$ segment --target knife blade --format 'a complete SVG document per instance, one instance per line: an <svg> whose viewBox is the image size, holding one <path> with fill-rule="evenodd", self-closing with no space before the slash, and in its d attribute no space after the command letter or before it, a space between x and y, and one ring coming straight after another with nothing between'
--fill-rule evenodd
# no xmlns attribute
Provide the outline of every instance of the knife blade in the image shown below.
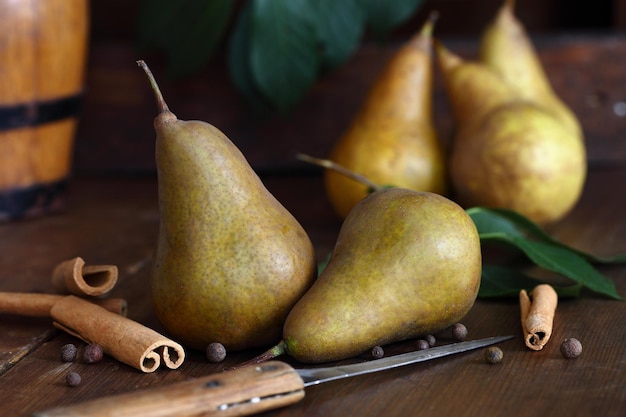
<svg viewBox="0 0 626 417"><path fill-rule="evenodd" d="M33 417L114 417L218 416L222 417L251 415L297 402L304 397L304 388L310 386L345 378L391 369L492 345L513 338L513 336L500 336L476 340L456 343L353 364L330 367L296 369L281 361L270 361L257 365L250 365L233 370L156 388L142 390L93 400L85 402L35 413Z"/></svg>

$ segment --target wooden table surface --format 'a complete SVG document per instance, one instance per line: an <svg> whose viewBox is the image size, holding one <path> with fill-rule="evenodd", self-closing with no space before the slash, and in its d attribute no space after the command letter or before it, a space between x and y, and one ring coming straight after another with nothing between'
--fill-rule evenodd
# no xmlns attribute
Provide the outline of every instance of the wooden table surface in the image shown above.
<svg viewBox="0 0 626 417"><path fill-rule="evenodd" d="M624 325L624 303L585 293L580 299L562 301L558 307L552 339L542 351L532 352L523 345L517 300L478 301L463 321L471 339L510 334L516 337L500 345L504 352L503 362L494 366L485 363L480 350L375 374L338 381L307 388L305 398L292 406L263 414L269 416L460 416L506 415L515 416L622 416L626 407L626 329ZM52 268L61 261L80 255L89 264L116 264L120 271L120 279L112 295L128 299L130 318L162 331L152 313L147 292L152 250L157 231L158 217L156 180L149 178L74 178L71 183L69 207L64 213L40 219L0 224L0 291L52 291L50 279ZM188 351L185 363L177 370L160 369L150 374L144 374L109 357L97 364L63 363L60 359L60 347L66 343L83 344L79 340L52 327L50 320L0 315L0 387L2 416L27 416L36 411L104 396L159 386L216 372L253 356L257 351L232 353L220 364L210 364L201 352ZM612 167L592 167L582 199L571 215L549 230L558 238L578 248L603 256L626 252L626 192L626 165ZM318 258L323 259L331 250L340 224L325 199L321 178L315 173L275 176L264 178L268 187L303 224L317 248ZM574 336L583 343L583 354L576 359L565 360L559 352L560 340ZM603 267L602 271L614 280L621 294L626 296L626 266ZM65 384L65 374L76 370L82 377L82 384L72 388ZM389 347L388 353L414 349L412 341Z"/></svg>

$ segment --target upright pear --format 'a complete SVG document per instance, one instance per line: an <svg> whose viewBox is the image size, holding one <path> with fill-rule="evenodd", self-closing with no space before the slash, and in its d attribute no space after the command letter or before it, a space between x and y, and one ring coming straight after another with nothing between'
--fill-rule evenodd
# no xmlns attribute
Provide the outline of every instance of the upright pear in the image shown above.
<svg viewBox="0 0 626 417"><path fill-rule="evenodd" d="M586 156L584 144L580 137L542 102L534 101L519 92L519 88L511 82L499 71L483 63L464 60L444 47L441 43L437 43L436 51L457 125L452 144L449 164L450 176L456 199L465 206L481 205L514 210L540 224L552 223L560 219L568 213L580 198L586 175Z"/></svg>
<svg viewBox="0 0 626 417"><path fill-rule="evenodd" d="M410 41L398 50L385 67L371 88L364 104L355 117L347 131L339 140L330 152L329 159L352 171L362 175L377 183L443 194L446 190L446 173L443 149L436 133L432 117L432 35L434 14ZM369 193L366 185L333 171L327 171L325 175L326 190L330 201L338 214L344 218L356 203Z"/></svg>
<svg viewBox="0 0 626 417"><path fill-rule="evenodd" d="M537 53L523 25L514 14L515 0L505 0L494 19L483 32L480 44L479 57L481 62L492 68L502 76L509 85L515 88L520 97L536 103L554 115L566 129L570 130L574 135L583 136L579 121L569 107L557 96L552 87Z"/></svg>
<svg viewBox="0 0 626 417"><path fill-rule="evenodd" d="M272 344L280 339L283 322L291 308L310 286L316 276L316 263L312 243L300 224L265 187L239 150L220 130L206 122L179 120L168 108L151 73L143 61L139 61L149 78L156 97L159 113L155 120L160 223L151 282L151 298L157 318L171 335L191 348L204 349L210 342L220 342L230 351Z"/></svg>
<svg viewBox="0 0 626 417"><path fill-rule="evenodd" d="M479 236L472 220L459 205L438 194L397 188L374 191L358 203L344 220L329 262L309 291L301 298L288 315L284 326L282 343L255 359L267 359L285 352L301 362L315 363L339 360L355 356L376 346L413 338L437 332L461 320L475 303L481 276L481 252Z"/></svg>
<svg viewBox="0 0 626 417"><path fill-rule="evenodd" d="M454 118L457 128L466 130L475 128L474 125L480 123L495 109L518 99L515 89L510 86L500 74L479 62L465 60L448 49L441 42L435 41L435 47L439 64L443 72L445 85Z"/></svg>

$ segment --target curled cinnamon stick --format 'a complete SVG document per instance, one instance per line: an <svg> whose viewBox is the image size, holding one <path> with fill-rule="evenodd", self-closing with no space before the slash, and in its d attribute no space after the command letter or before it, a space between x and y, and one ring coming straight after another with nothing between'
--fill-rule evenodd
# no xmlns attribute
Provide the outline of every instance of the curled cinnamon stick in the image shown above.
<svg viewBox="0 0 626 417"><path fill-rule="evenodd" d="M4 292L0 292L0 313L34 317L50 317L50 312L54 304L61 300L65 296L56 294L32 293ZM110 299L94 299L90 301L113 313L123 316L127 316L127 304L126 300L119 298L112 298Z"/></svg>
<svg viewBox="0 0 626 417"><path fill-rule="evenodd" d="M98 297L107 293L116 285L118 277L118 268L113 265L85 265L84 261L80 256L72 259L62 262L55 267L52 274L52 282L57 291L82 296L82 295Z"/></svg>
<svg viewBox="0 0 626 417"><path fill-rule="evenodd" d="M522 328L524 333L526 346L531 349L537 351L543 348L550 338L552 331L554 318L558 301L558 297L556 292L553 287L547 284L541 284L534 288L529 295L525 290L521 290L519 297L520 301L521 319Z"/></svg>
<svg viewBox="0 0 626 417"><path fill-rule="evenodd" d="M57 302L52 308L51 313L55 326L89 343L96 343L103 347L104 352L120 361L147 373L155 371L162 362L170 369L176 369L183 363L185 356L182 346L151 329L137 322L110 312L101 307L80 298L70 295Z"/></svg>

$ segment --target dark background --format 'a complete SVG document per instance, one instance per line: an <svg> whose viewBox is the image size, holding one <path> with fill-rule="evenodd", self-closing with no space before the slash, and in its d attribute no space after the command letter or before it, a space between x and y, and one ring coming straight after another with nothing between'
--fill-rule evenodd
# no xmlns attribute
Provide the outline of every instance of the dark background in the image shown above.
<svg viewBox="0 0 626 417"><path fill-rule="evenodd" d="M432 10L440 12L434 33L454 50L468 57L473 57L482 30L502 4L502 0L431 0L424 3L414 17L395 30L387 43L373 42L366 36L358 51L344 66L320 79L313 89L288 117L276 117L262 122L254 118L248 106L230 82L223 55L219 53L197 72L183 79L173 80L165 76L166 61L159 51L140 51L136 46L135 27L140 1L114 0L91 0L91 35L84 104L77 134L73 169L76 175L151 175L155 172L153 119L156 113L153 97L145 77L135 64L136 59L145 59L153 70L171 109L180 119L198 119L210 122L222 130L239 146L255 169L265 174L296 169L310 169L294 159L295 152L304 152L323 158L348 125L381 68L405 38L417 30ZM617 161L626 155L626 145L619 140L625 129L625 118L616 116L613 108L626 100L623 71L626 66L626 0L575 2L560 0L517 0L515 11L533 40L555 89L580 117L585 129L591 163ZM444 142L450 138L452 122L436 68L434 101L436 123Z"/></svg>

